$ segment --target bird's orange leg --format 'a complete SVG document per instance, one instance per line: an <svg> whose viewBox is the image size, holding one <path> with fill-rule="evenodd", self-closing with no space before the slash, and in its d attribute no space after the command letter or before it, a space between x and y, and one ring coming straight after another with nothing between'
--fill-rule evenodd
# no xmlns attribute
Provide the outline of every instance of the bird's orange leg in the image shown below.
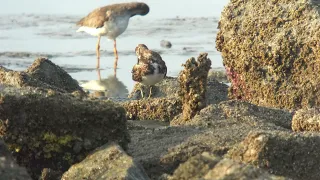
<svg viewBox="0 0 320 180"><path fill-rule="evenodd" d="M116 40L114 40L114 51L115 59L114 68L117 68L118 56L118 54L116 44Z"/></svg>
<svg viewBox="0 0 320 180"><path fill-rule="evenodd" d="M98 40L96 47L97 62L97 64L96 68L99 69L100 67L100 38L101 38L99 35Z"/></svg>
<svg viewBox="0 0 320 180"><path fill-rule="evenodd" d="M97 69L98 79L100 82L101 80L101 78L100 69Z"/></svg>

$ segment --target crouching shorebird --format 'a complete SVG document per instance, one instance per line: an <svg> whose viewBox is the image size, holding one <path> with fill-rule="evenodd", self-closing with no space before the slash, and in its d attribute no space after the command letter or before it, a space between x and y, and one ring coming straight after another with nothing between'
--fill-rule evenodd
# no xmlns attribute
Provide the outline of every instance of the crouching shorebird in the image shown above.
<svg viewBox="0 0 320 180"><path fill-rule="evenodd" d="M81 26L76 32L85 32L91 35L98 37L98 41L96 46L97 62L97 68L100 68L100 42L101 36L105 36L109 39L114 40L114 52L115 58L114 67L116 71L118 59L118 54L116 46L116 38L125 31L128 25L130 18L136 15L144 15L148 14L149 10L148 4L143 3L134 2L130 3L124 3L114 4L98 8L94 10L85 17L80 20L76 25Z"/></svg>
<svg viewBox="0 0 320 180"><path fill-rule="evenodd" d="M156 52L149 50L147 46L143 44L139 44L135 49L136 54L138 58L138 63L133 66L132 73L132 78L133 80L143 84L143 85L147 85L150 86L149 98L151 97L152 89L152 85L154 85L159 82L165 77L167 72L167 68L165 63L162 59L160 55ZM141 91L141 95L143 99L144 98L142 89Z"/></svg>

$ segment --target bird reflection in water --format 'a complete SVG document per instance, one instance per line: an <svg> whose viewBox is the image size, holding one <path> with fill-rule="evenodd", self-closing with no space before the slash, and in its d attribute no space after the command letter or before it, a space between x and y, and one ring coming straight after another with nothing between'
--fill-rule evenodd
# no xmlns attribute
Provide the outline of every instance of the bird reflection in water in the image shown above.
<svg viewBox="0 0 320 180"><path fill-rule="evenodd" d="M127 87L116 77L116 74L112 75L110 75L106 78L105 79L101 78L101 74L100 69L97 69L98 80L91 80L80 85L83 87L83 88L92 92L91 95L95 97L104 98L104 97L109 98L125 98L127 97L129 92L128 91ZM113 70L116 71L116 69Z"/></svg>

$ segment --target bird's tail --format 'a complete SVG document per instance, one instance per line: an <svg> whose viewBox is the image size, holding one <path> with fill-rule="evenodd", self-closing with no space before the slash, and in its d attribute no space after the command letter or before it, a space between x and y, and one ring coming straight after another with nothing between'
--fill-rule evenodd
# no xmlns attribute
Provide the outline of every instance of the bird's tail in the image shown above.
<svg viewBox="0 0 320 180"><path fill-rule="evenodd" d="M80 27L76 32L83 32L83 30L84 32L83 27Z"/></svg>

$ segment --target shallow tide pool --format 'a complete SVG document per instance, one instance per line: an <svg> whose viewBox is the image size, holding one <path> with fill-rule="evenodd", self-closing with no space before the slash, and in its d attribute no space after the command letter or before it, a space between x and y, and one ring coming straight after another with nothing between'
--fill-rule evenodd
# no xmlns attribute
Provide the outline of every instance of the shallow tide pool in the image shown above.
<svg viewBox="0 0 320 180"><path fill-rule="evenodd" d="M25 70L38 56L46 56L52 61L65 69L74 78L81 82L97 80L99 73L102 79L112 76L114 59L113 50L113 42L104 38L101 39L101 68L100 73L95 69L96 63L96 58L95 49L97 38L84 33L76 33L77 28L75 23L94 9L98 7L110 4L130 1L119 1L111 0L107 1L95 0L57 0L53 1L45 0L28 0L27 2L22 0L3 1L0 10L0 64L7 68L15 70ZM141 43L145 44L151 49L159 52L166 62L168 69L168 76L177 76L180 70L182 69L181 64L191 57L196 57L202 52L207 52L209 57L212 61L212 68L223 68L222 61L220 54L215 48L215 38L217 31L217 26L221 12L228 1L224 0L217 2L210 0L187 1L177 0L173 1L165 0L161 1L155 0L143 0L150 6L150 11L148 15L144 16L136 16L131 19L127 30L117 38L117 45L119 56L117 75L117 79L125 85L130 92L134 84L131 78L131 70L137 59L134 52L136 45ZM163 48L159 45L161 40L169 40L172 44L172 48L168 49Z"/></svg>

